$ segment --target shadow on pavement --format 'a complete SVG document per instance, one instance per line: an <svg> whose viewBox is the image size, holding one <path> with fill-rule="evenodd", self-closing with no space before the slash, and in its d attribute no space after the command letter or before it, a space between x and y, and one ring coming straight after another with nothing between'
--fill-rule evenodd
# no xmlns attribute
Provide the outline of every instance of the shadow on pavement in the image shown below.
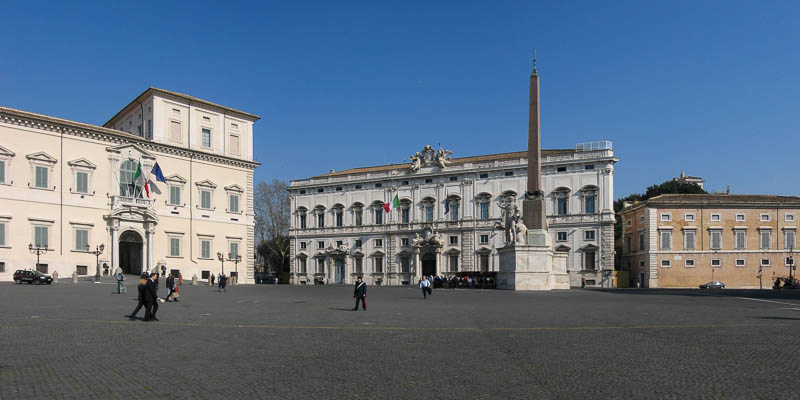
<svg viewBox="0 0 800 400"><path fill-rule="evenodd" d="M584 289L583 290L625 295L666 295L689 296L707 296L709 295L742 297L766 299L800 300L800 290L780 290L766 289L762 290L756 289L724 289L720 290L714 289L604 289Z"/></svg>
<svg viewBox="0 0 800 400"><path fill-rule="evenodd" d="M756 319L776 320L787 320L800 321L800 317L796 318L788 317L781 317L763 316L758 316L754 317L750 317Z"/></svg>

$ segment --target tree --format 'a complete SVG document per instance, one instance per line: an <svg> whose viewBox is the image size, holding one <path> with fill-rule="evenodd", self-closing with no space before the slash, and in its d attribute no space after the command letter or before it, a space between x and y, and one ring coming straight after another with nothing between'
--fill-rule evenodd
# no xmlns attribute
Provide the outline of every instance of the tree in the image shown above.
<svg viewBox="0 0 800 400"><path fill-rule="evenodd" d="M614 210L616 214L615 233L616 243L621 243L622 233L622 229L621 216L618 214L623 210L625 202L643 201L662 194L707 194L707 192L696 183L671 180L655 185L649 186L646 190L645 194L639 194L635 193L619 199L614 202Z"/></svg>
<svg viewBox="0 0 800 400"><path fill-rule="evenodd" d="M289 272L290 249L288 236L284 236L282 235L266 241L262 241L257 248L257 251L260 257L264 260L266 268L271 272L277 274Z"/></svg>
<svg viewBox="0 0 800 400"><path fill-rule="evenodd" d="M290 212L290 206L289 195L287 190L288 186L284 181L274 179L271 183L259 182L255 190L254 208L255 218L255 230L259 238L258 242L268 241L279 236L284 236L288 235Z"/></svg>

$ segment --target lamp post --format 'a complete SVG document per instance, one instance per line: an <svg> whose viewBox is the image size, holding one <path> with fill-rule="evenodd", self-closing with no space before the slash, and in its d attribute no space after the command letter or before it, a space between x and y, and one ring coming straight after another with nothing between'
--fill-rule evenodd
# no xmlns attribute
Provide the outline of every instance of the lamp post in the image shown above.
<svg viewBox="0 0 800 400"><path fill-rule="evenodd" d="M794 282L792 276L792 271L794 268L794 264L792 255L793 251L793 247L791 244L789 247L789 252L790 254L788 258L789 270L789 282L792 283Z"/></svg>
<svg viewBox="0 0 800 400"><path fill-rule="evenodd" d="M236 284L238 285L238 264L241 260L241 256L237 254L235 256L233 253L229 253L228 256L228 260L230 261L234 261L235 263Z"/></svg>
<svg viewBox="0 0 800 400"><path fill-rule="evenodd" d="M41 247L40 243L35 246L29 243L28 249L32 254L36 254L37 256L36 270L38 270L38 266L40 262L40 255L42 254L46 254L48 251L47 247Z"/></svg>
<svg viewBox="0 0 800 400"><path fill-rule="evenodd" d="M219 252L218 251L217 256L219 261L221 261L222 265L222 273L224 276L224 257L223 253Z"/></svg>
<svg viewBox="0 0 800 400"><path fill-rule="evenodd" d="M96 272L94 280L95 284L100 282L101 272L100 273L99 255L103 254L104 249L104 245L102 243L98 246L96 246L96 250L94 251L90 251L90 245L87 244L86 247L88 253L96 256Z"/></svg>

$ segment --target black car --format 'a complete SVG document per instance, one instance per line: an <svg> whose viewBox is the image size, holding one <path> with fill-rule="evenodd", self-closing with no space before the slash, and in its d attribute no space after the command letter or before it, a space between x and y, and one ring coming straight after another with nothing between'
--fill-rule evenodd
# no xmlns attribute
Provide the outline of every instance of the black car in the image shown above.
<svg viewBox="0 0 800 400"><path fill-rule="evenodd" d="M29 284L52 284L52 277L48 275L43 274L39 271L23 270L18 270L14 273L13 278L14 282L18 284L25 282Z"/></svg>

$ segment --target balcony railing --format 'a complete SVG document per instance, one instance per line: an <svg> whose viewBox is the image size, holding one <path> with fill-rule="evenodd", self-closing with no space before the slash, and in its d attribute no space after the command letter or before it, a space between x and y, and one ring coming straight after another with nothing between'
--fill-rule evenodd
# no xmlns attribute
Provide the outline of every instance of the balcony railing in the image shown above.
<svg viewBox="0 0 800 400"><path fill-rule="evenodd" d="M152 201L147 199L122 196L112 196L112 208L123 206L147 207L151 207Z"/></svg>

